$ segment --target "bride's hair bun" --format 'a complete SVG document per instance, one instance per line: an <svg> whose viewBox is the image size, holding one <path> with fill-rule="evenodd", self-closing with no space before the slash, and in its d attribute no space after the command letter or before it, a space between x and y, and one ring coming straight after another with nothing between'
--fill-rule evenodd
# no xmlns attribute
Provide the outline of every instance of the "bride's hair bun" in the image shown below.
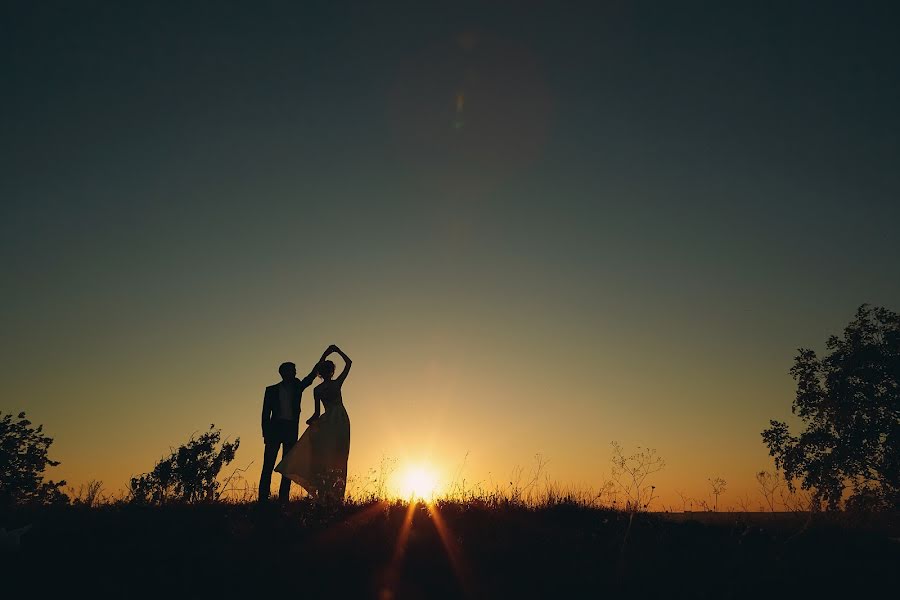
<svg viewBox="0 0 900 600"><path fill-rule="evenodd" d="M326 379L328 379L332 377L335 371L335 364L330 360L323 360L319 365L317 370L319 375Z"/></svg>

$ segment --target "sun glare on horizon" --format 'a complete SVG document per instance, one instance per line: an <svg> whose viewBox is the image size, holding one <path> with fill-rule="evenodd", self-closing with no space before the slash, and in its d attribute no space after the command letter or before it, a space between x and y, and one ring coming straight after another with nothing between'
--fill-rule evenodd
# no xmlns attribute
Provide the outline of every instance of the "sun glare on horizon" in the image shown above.
<svg viewBox="0 0 900 600"><path fill-rule="evenodd" d="M418 464L408 466L402 473L400 480L400 493L403 498L410 498L429 499L433 497L437 488L437 478L433 470L427 466Z"/></svg>

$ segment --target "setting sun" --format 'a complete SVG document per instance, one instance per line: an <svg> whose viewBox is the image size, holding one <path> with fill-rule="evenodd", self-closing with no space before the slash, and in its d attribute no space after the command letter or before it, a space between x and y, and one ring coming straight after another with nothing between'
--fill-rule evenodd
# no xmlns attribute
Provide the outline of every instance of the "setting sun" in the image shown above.
<svg viewBox="0 0 900 600"><path fill-rule="evenodd" d="M432 497L436 491L437 479L432 469L422 465L411 465L405 469L401 476L400 485L400 493L402 497L407 498L415 497L424 499Z"/></svg>

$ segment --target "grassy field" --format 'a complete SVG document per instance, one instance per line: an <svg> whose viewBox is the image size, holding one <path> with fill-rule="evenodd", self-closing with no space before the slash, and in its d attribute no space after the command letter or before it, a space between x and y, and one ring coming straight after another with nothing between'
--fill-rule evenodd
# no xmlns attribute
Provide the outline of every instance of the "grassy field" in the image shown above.
<svg viewBox="0 0 900 600"><path fill-rule="evenodd" d="M25 597L51 595L150 595L172 597L255 597L264 592L298 597L397 598L550 598L565 597L690 598L855 597L900 587L900 546L895 519L884 517L862 521L803 515L717 514L629 514L568 503L529 507L512 503L440 502L433 505L374 501L329 508L302 501L283 507L236 503L153 508L122 505L23 510L4 516L6 528L32 524L19 549L3 556L4 589L25 591Z"/></svg>

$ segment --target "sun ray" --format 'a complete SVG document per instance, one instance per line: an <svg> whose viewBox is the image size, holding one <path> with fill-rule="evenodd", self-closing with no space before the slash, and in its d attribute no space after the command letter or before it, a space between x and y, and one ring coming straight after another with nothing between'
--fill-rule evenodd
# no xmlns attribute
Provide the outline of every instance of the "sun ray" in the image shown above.
<svg viewBox="0 0 900 600"><path fill-rule="evenodd" d="M317 542L329 543L345 536L352 535L354 529L360 525L371 520L381 511L385 510L388 504L384 499L350 516L321 533L317 538Z"/></svg>
<svg viewBox="0 0 900 600"><path fill-rule="evenodd" d="M378 597L382 600L389 600L395 597L395 591L399 578L400 570L407 545L409 535L413 520L416 503L410 501L400 529L392 558L386 572L384 583Z"/></svg>
<svg viewBox="0 0 900 600"><path fill-rule="evenodd" d="M465 596L470 597L473 595L471 569L462 552L461 548L454 538L441 513L437 502L430 504L430 515L449 559L455 575L461 586Z"/></svg>

